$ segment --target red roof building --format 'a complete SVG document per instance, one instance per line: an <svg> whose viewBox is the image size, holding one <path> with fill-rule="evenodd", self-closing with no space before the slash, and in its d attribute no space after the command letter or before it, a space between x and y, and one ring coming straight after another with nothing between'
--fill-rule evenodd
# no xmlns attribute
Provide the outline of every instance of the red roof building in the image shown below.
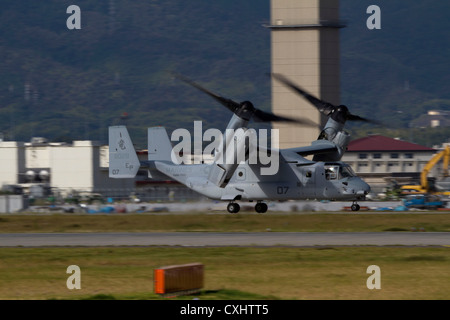
<svg viewBox="0 0 450 320"><path fill-rule="evenodd" d="M405 141L379 135L371 135L369 136L351 141L348 146L348 152L372 152L377 151L381 152L386 151L394 151L429 152L435 152L436 150L428 147Z"/></svg>
<svg viewBox="0 0 450 320"><path fill-rule="evenodd" d="M354 140L349 143L348 148L342 159L345 162L352 166L356 173L365 179L371 186L374 193L381 192L394 181L401 182L412 181L418 178L421 171L435 153L435 149L409 142L378 135L371 135L366 137Z"/></svg>

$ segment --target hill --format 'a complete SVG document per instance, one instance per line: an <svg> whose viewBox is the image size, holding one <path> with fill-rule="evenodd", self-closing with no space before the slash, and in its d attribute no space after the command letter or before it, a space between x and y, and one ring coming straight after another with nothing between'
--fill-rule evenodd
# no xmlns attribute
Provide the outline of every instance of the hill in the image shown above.
<svg viewBox="0 0 450 320"><path fill-rule="evenodd" d="M68 30L66 9L73 1L48 0L44 2L3 0L0 14L0 130L6 139L28 141L33 136L44 136L53 141L68 141L83 139L106 141L108 125L126 123L140 148L146 146L146 127L165 124L169 131L179 128L192 129L194 120L204 120L204 130L210 127L224 129L231 114L209 98L171 77L169 72L174 71L187 75L214 91L237 101L250 100L261 109L270 110L270 80L265 74L270 72L270 31L262 26L270 20L270 2L266 0L217 0L213 2L172 0L118 1L77 0L76 4L81 8L81 30ZM446 14L450 8L447 2L434 0L409 2L396 0L377 0L382 10L382 30L369 31L366 27L366 9L371 3L365 0L341 0L341 17L348 23L341 33L342 78L342 102L350 106L355 113L376 118L396 127L406 128L409 122L429 108L448 109L450 99L448 65L450 46L448 40L449 24Z"/></svg>
<svg viewBox="0 0 450 320"><path fill-rule="evenodd" d="M380 120L394 126L408 127L409 122L430 109L450 109L450 92L448 88L450 77L448 72L450 47L450 24L447 14L450 10L450 3L436 0L426 1L380 0L375 2L381 9L381 30L368 30L366 26L366 9L373 1L341 0L341 18L348 21L348 27L342 30L341 37L342 71L342 102L361 107L366 115L374 115Z"/></svg>

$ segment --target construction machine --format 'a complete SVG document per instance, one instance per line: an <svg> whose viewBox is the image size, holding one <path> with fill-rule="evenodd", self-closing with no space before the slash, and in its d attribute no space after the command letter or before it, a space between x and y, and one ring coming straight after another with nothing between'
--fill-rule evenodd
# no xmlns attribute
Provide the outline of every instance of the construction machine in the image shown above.
<svg viewBox="0 0 450 320"><path fill-rule="evenodd" d="M420 176L420 185L407 185L401 186L401 194L430 194L450 196L450 178L449 173L450 147L448 144L443 150L435 154L428 162L423 169ZM434 181L437 180L428 177L429 172L437 165L442 158L443 162L442 179L438 182Z"/></svg>

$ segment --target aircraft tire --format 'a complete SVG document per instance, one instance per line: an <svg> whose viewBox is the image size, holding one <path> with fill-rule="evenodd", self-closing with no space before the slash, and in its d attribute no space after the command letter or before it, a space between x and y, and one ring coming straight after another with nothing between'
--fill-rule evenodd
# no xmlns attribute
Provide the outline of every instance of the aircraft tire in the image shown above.
<svg viewBox="0 0 450 320"><path fill-rule="evenodd" d="M229 203L227 207L228 212L231 213L238 213L240 209L240 208L239 204L235 203Z"/></svg>
<svg viewBox="0 0 450 320"><path fill-rule="evenodd" d="M266 203L264 203L260 202L262 203L257 203L255 206L255 211L258 213L263 213L267 212L268 207Z"/></svg>
<svg viewBox="0 0 450 320"><path fill-rule="evenodd" d="M353 211L359 211L360 210L360 206L357 204L352 204L351 209Z"/></svg>

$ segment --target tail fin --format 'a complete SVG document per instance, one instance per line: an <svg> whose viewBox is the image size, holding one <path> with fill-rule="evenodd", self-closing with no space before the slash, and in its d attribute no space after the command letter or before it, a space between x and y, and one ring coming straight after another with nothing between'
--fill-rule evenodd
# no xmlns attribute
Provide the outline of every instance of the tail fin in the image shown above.
<svg viewBox="0 0 450 320"><path fill-rule="evenodd" d="M171 155L172 153L172 145L166 130L164 127L153 127L148 129L148 161L172 161Z"/></svg>
<svg viewBox="0 0 450 320"><path fill-rule="evenodd" d="M127 130L125 126L111 126L109 129L109 178L134 178L140 167L140 163Z"/></svg>

